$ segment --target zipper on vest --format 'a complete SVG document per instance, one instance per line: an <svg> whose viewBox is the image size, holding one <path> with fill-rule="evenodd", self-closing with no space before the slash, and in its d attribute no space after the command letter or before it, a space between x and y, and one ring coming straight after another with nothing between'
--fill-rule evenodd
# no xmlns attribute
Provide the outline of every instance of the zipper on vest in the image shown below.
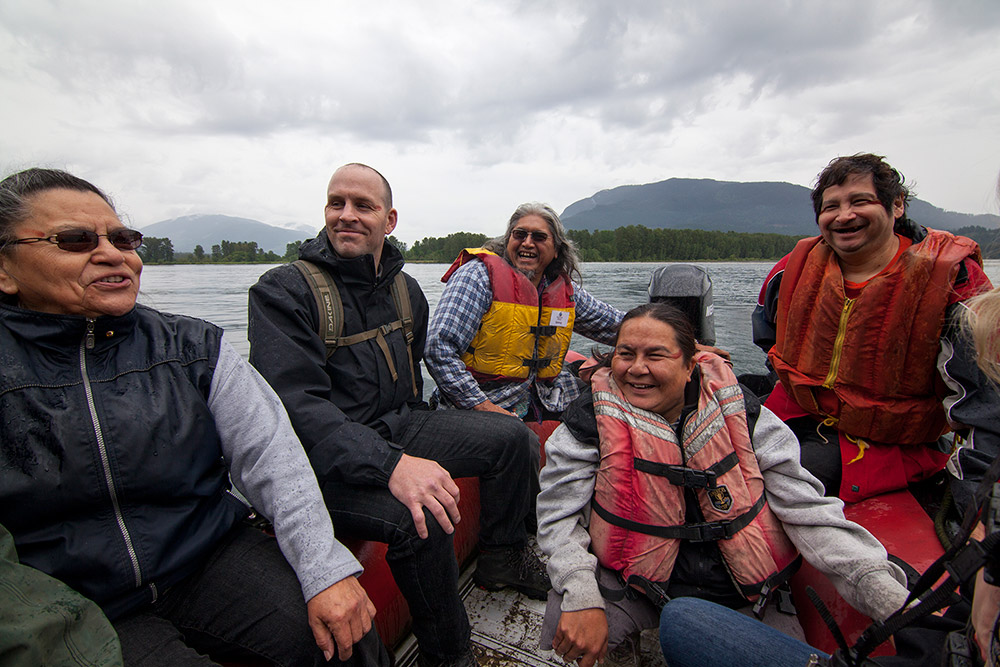
<svg viewBox="0 0 1000 667"><path fill-rule="evenodd" d="M846 331L849 318L856 300L846 297L841 314L836 337L834 343L830 366L828 373L822 384L822 388L831 389L838 373L843 350L843 344L846 337Z"/></svg>
<svg viewBox="0 0 1000 667"><path fill-rule="evenodd" d="M137 589L142 585L142 577L137 555L129 532L123 516L115 487L106 445L100 420L97 414L91 385L89 379L86 360L86 350L94 347L94 320L88 318L86 336L80 348L80 367L85 393L98 448L104 479L112 504L116 521L126 546L132 566Z"/></svg>
<svg viewBox="0 0 1000 667"><path fill-rule="evenodd" d="M88 350L93 349L95 345L95 320L91 318L86 319L87 324L85 342L85 348Z"/></svg>

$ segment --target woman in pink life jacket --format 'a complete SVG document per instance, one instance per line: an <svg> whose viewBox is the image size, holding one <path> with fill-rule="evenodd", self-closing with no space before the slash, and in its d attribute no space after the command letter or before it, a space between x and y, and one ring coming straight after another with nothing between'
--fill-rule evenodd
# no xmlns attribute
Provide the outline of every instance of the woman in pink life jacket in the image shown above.
<svg viewBox="0 0 1000 667"><path fill-rule="evenodd" d="M547 557L552 585L542 630L542 647L550 646L566 661L589 667L611 652L614 661L635 653L639 631L658 626L661 606L670 598L693 595L756 614L791 635L802 637L796 620L766 603L794 568L797 551L831 579L843 597L865 614L882 619L901 606L907 595L904 572L887 560L885 549L862 527L845 519L841 500L824 497L821 484L799 464L797 440L787 427L751 395L744 395L730 367L714 353L698 351L690 322L673 306L657 303L638 306L624 317L614 346L590 376L591 387L564 412L564 423L548 438L538 505L538 540Z"/></svg>

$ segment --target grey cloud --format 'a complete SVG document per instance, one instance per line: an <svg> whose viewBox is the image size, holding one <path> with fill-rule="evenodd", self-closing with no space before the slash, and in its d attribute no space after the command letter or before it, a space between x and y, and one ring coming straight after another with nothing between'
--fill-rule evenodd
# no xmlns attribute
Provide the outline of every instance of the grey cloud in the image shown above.
<svg viewBox="0 0 1000 667"><path fill-rule="evenodd" d="M709 1L698 4L593 1L585 2L500 3L509 25L468 25L446 14L424 25L400 25L388 15L366 26L366 39L353 41L312 29L305 14L300 33L276 44L237 38L207 4L175 3L156 15L142 5L101 3L102 12L88 12L75 5L41 1L6 4L0 8L4 28L27 48L29 61L71 91L84 92L115 108L134 126L169 134L230 134L254 137L293 129L347 135L370 141L427 142L438 132L455 133L471 145L511 142L548 115L591 119L606 130L671 131L723 103L749 106L763 97L801 96L849 85L875 67L906 71L893 48L950 49L953 39L972 39L996 27L1000 11L979 2L924 2L754 3ZM880 101L877 89L854 91L866 110L880 113L904 103ZM453 48L433 55L419 41L426 29L436 30ZM837 114L816 109L817 123ZM914 17L912 26L898 26L900 17ZM508 40L496 38L496 30L507 30Z"/></svg>

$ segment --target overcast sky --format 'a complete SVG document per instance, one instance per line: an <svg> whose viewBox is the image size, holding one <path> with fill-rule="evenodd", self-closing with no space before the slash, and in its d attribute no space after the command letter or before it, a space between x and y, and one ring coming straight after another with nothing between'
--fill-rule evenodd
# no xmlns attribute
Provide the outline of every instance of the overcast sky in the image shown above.
<svg viewBox="0 0 1000 667"><path fill-rule="evenodd" d="M0 0L0 170L5 174L34 164L66 168L109 191L135 227L194 213L222 213L285 226L292 222L321 226L326 184L333 168L350 160L368 163L382 171L393 185L399 220L396 236L407 242L462 230L499 234L513 209L523 201L542 200L559 210L604 188L682 177L745 181L784 181L808 186L831 157L863 151L882 153L915 184L917 196L945 209L971 213L997 212L995 189L1000 163L1000 3L995 0L801 2L570 0L443 2L197 0L188 2Z"/></svg>

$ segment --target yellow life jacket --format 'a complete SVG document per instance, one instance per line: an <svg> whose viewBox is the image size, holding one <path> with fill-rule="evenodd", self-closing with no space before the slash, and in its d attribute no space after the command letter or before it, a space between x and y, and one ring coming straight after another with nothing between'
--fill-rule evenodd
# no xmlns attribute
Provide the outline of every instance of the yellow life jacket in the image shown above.
<svg viewBox="0 0 1000 667"><path fill-rule="evenodd" d="M553 378L559 374L571 339L575 315L575 308L572 283L565 274L559 276L540 293L530 280L498 255L481 248L470 248L462 251L441 280L446 283L457 268L469 261L478 260L484 263L489 274L494 303L483 317L478 331L469 347L461 357L467 368L478 381L527 379L533 370L540 379Z"/></svg>

